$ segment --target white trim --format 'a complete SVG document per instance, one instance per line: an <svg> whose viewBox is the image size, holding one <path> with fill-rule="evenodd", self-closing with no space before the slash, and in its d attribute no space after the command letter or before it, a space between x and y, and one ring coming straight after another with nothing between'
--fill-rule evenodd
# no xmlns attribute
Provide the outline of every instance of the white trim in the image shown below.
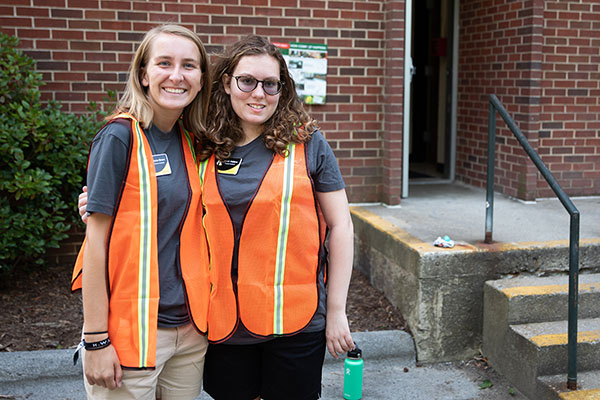
<svg viewBox="0 0 600 400"><path fill-rule="evenodd" d="M402 162L402 186L401 197L404 198L408 197L409 179L409 158L410 130L411 98L412 62L412 0L405 0L405 13L404 64L404 80L403 111L403 139Z"/></svg>
<svg viewBox="0 0 600 400"><path fill-rule="evenodd" d="M452 61L452 80L451 121L450 144L450 159L448 160L450 169L449 174L449 178L451 181L455 180L456 166L456 153L457 131L457 112L458 74L459 42L459 22L460 0L454 0L453 26Z"/></svg>

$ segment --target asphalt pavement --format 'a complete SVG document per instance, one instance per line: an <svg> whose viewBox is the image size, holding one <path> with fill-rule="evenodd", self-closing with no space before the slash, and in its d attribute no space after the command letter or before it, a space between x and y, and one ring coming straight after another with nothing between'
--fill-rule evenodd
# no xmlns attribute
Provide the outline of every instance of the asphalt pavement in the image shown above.
<svg viewBox="0 0 600 400"><path fill-rule="evenodd" d="M518 392L512 394L511 386L491 369L486 369L476 365L476 361L417 366L413 341L408 333L402 331L354 332L354 339L363 351L364 366L363 385L363 399L390 400L421 400L444 399L452 400L483 399L491 400L526 399ZM73 349L24 352L0 352L0 399L29 400L82 400L86 398L83 386L80 361L75 367L72 362ZM323 373L323 399L343 399L344 361L327 355ZM208 400L212 398L204 393L197 400ZM484 382L488 381L494 386L482 389L481 386L490 386Z"/></svg>

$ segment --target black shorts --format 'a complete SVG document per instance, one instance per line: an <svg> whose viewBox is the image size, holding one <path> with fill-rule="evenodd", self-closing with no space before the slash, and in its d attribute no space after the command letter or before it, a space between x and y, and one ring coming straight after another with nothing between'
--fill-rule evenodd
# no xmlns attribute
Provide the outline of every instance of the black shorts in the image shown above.
<svg viewBox="0 0 600 400"><path fill-rule="evenodd" d="M322 370L326 346L325 331L302 333L289 337L277 338L256 344L244 345L210 344L205 358L204 379L204 390L216 400L250 400L260 396L266 400L311 400L320 399Z"/></svg>

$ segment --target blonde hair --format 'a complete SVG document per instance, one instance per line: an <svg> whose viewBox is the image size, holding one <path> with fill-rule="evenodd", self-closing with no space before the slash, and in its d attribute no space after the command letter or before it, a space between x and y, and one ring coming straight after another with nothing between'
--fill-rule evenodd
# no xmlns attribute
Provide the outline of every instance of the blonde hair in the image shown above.
<svg viewBox="0 0 600 400"><path fill-rule="evenodd" d="M234 70L242 57L266 54L276 59L280 67L280 79L283 83L278 104L273 116L264 125L263 139L266 147L276 153L283 156L287 155L287 145L291 143L303 143L309 141L313 132L317 127L316 122L308 115L296 93L294 82L289 72L285 61L278 48L263 37L253 35L244 38L229 46L223 54L219 56L212 70L213 79L211 100L209 106L206 135L210 141L205 142L201 151L201 158L205 158L213 152L218 160L228 159L236 145L244 137L239 118L233 109L230 98L225 91L222 80L224 75L232 76Z"/></svg>
<svg viewBox="0 0 600 400"><path fill-rule="evenodd" d="M142 76L148 62L152 48L152 43L157 36L163 33L175 35L191 40L197 46L200 56L200 67L202 74L202 88L194 100L183 109L182 120L184 128L200 138L204 130L210 95L211 83L209 65L205 48L197 35L190 30L179 25L167 24L155 27L146 33L135 54L129 69L129 77L124 92L109 119L122 112L126 112L137 118L145 129L150 126L154 117L154 112L148 99L147 89L142 84Z"/></svg>

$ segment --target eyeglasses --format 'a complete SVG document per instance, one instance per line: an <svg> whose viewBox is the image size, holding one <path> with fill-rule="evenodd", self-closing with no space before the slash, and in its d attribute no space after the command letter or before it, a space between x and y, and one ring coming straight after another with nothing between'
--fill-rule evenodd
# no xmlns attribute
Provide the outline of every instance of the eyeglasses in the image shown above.
<svg viewBox="0 0 600 400"><path fill-rule="evenodd" d="M282 90L283 82L275 80L258 80L251 76L233 76L236 80L238 89L244 92L251 92L255 90L259 83L261 83L264 92L269 95L276 95Z"/></svg>

